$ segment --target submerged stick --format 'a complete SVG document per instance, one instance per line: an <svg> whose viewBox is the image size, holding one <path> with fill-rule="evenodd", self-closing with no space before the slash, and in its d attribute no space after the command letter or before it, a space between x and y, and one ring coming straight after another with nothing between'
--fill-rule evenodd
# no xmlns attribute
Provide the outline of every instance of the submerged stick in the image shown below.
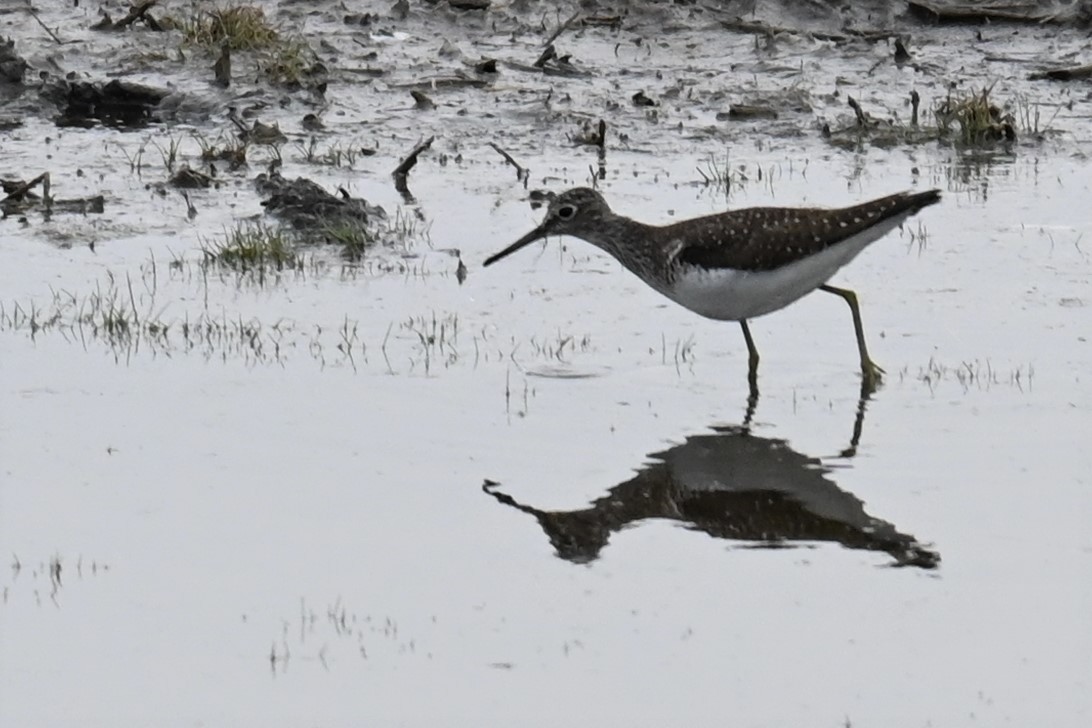
<svg viewBox="0 0 1092 728"><path fill-rule="evenodd" d="M552 44L548 44L542 53L532 66L535 68L542 69L546 63L553 59L557 58L556 48Z"/></svg>
<svg viewBox="0 0 1092 728"><path fill-rule="evenodd" d="M231 86L231 62L230 43L226 41L222 45L220 56L213 67L215 80L218 85L225 87Z"/></svg>
<svg viewBox="0 0 1092 728"><path fill-rule="evenodd" d="M392 174L394 178L396 190L401 194L408 204L413 203L413 197L408 188L408 172L416 165L418 156L423 152L429 149L436 136L432 136L425 141L417 145L403 161L398 166Z"/></svg>
<svg viewBox="0 0 1092 728"><path fill-rule="evenodd" d="M403 161L398 166L392 174L397 177L405 177L416 164L419 155L430 148L436 136L432 136L423 142L417 145Z"/></svg>
<svg viewBox="0 0 1092 728"><path fill-rule="evenodd" d="M902 64L912 59L911 56L901 38L897 37L896 36L894 44L895 45L894 58L896 64Z"/></svg>
<svg viewBox="0 0 1092 728"><path fill-rule="evenodd" d="M857 125L864 128L867 124L867 119L858 101L851 96L847 98L848 105L854 110L856 117Z"/></svg>

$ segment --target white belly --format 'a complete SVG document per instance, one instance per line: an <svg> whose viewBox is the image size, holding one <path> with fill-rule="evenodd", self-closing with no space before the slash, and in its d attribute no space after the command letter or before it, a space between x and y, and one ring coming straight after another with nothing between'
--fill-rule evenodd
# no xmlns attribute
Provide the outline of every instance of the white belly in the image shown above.
<svg viewBox="0 0 1092 728"><path fill-rule="evenodd" d="M671 299L690 310L712 319L736 321L754 318L783 308L824 284L842 267L848 263L868 245L884 235L902 222L909 213L896 217L807 258L774 270L751 272L728 269L707 270L691 267L680 272L672 287L658 289Z"/></svg>

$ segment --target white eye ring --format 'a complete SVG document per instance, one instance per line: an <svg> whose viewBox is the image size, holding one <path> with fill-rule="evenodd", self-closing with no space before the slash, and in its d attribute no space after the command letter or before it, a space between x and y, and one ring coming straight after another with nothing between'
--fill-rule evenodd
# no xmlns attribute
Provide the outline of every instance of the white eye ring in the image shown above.
<svg viewBox="0 0 1092 728"><path fill-rule="evenodd" d="M575 206L567 204L560 207L557 211L558 218L565 220L570 220L575 216L576 212Z"/></svg>

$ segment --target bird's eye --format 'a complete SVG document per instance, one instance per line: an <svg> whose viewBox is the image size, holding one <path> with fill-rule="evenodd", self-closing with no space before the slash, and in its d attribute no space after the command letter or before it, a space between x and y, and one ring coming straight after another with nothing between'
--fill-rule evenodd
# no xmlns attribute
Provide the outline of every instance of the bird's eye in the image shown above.
<svg viewBox="0 0 1092 728"><path fill-rule="evenodd" d="M556 214L559 219L564 220L570 220L575 216L576 212L575 206L567 204L559 207Z"/></svg>

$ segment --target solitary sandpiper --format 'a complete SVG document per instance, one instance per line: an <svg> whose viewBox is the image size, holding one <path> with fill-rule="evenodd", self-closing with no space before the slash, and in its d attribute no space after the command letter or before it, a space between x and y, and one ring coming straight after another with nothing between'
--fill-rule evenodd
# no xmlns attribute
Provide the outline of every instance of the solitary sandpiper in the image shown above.
<svg viewBox="0 0 1092 728"><path fill-rule="evenodd" d="M664 226L647 225L613 212L598 191L576 187L552 198L544 221L539 226L484 262L486 266L548 235L576 236L606 251L655 290L683 306L708 318L740 322L749 353L750 375L753 389L759 357L747 320L779 310L816 289L839 295L851 308L865 387L873 389L884 372L869 358L855 292L827 285L827 281L864 249L923 208L940 201L940 190L898 193L845 208L832 209L812 208L756 207L699 217Z"/></svg>

